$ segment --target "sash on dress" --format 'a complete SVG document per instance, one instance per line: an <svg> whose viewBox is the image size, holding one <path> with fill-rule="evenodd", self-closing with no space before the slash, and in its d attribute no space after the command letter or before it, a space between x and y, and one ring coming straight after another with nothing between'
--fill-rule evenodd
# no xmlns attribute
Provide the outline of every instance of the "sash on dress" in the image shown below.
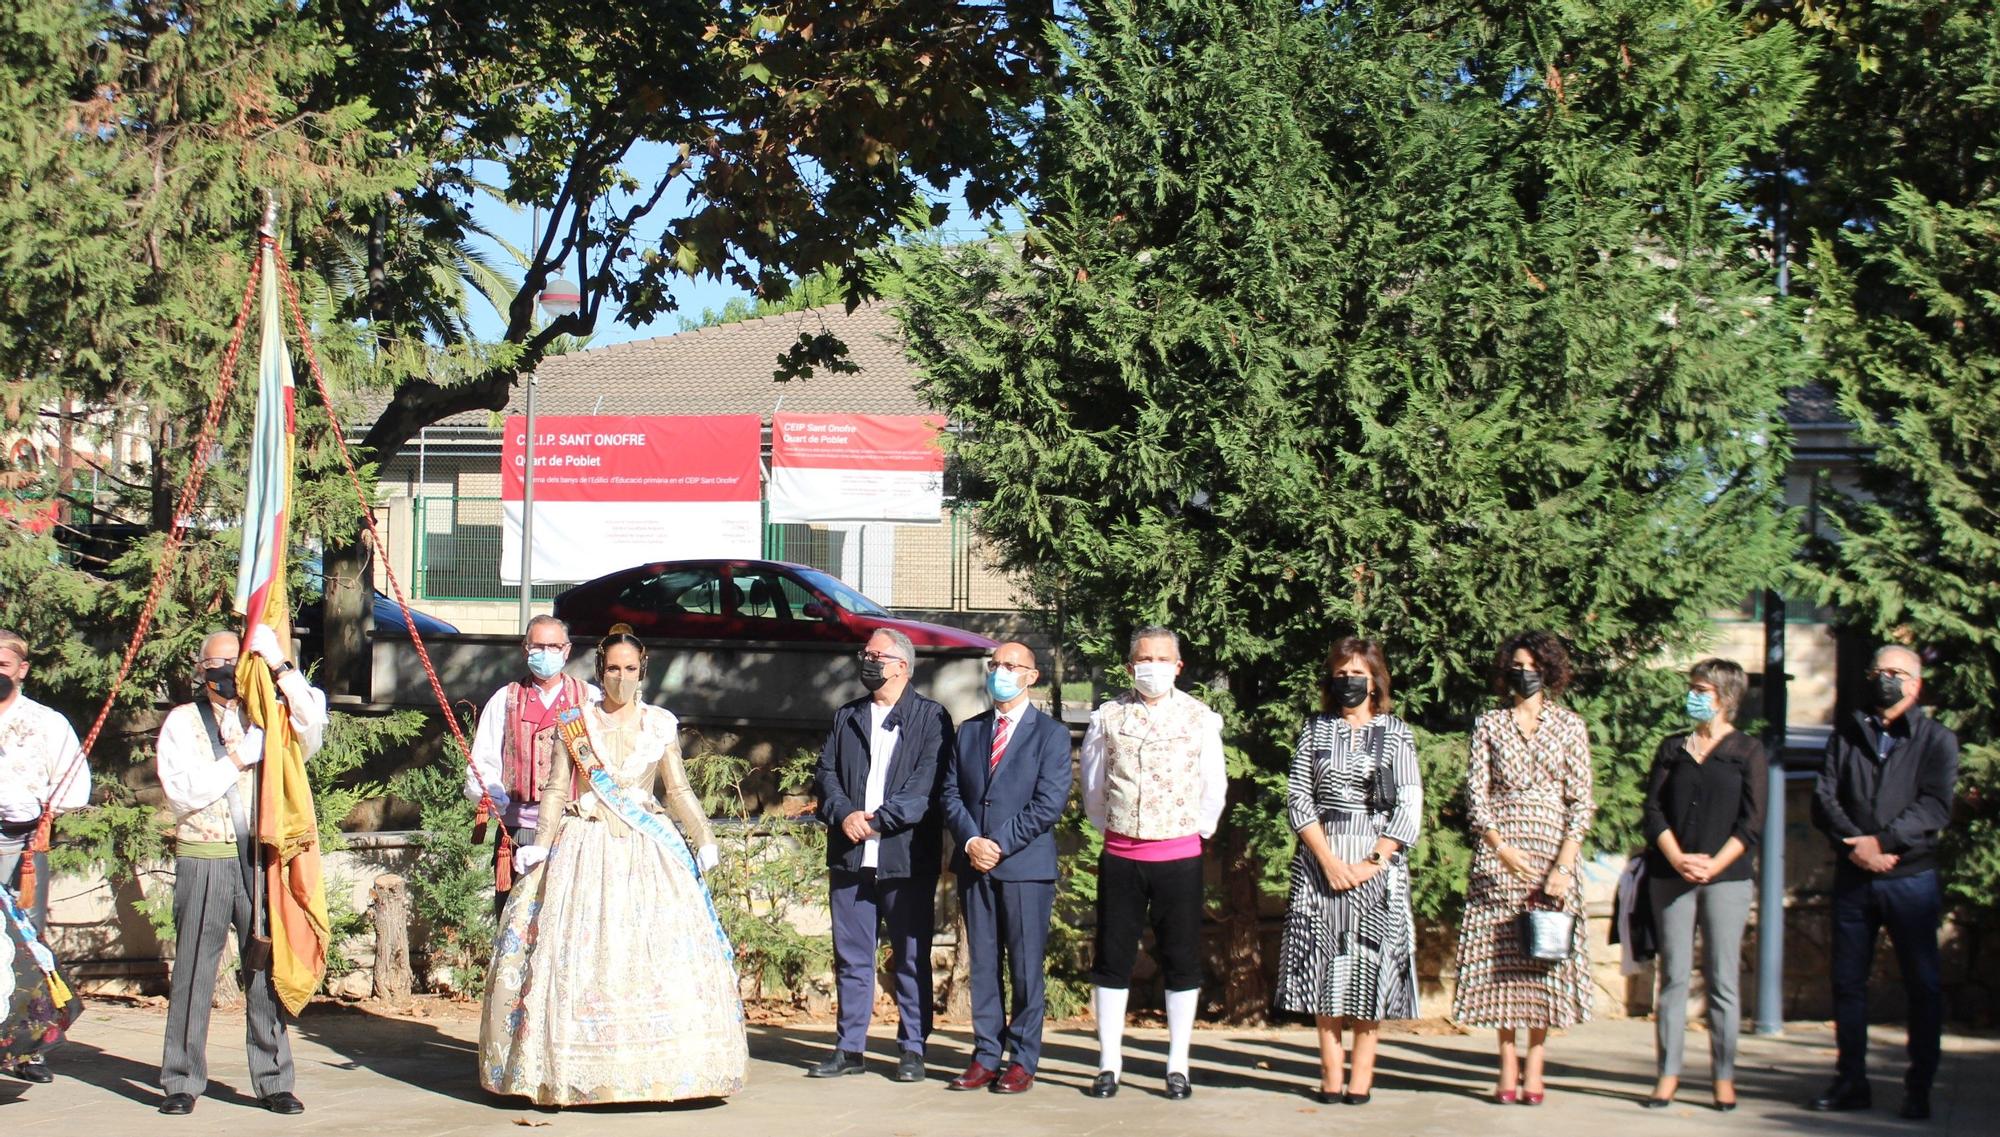
<svg viewBox="0 0 2000 1137"><path fill-rule="evenodd" d="M711 928L733 963L735 957L732 946L715 910L711 896L685 840L664 817L650 809L651 798L634 787L621 785L613 779L596 752L580 707L569 707L558 716L558 729L572 762L589 783L598 800L631 828L670 853L686 867L701 894Z"/></svg>

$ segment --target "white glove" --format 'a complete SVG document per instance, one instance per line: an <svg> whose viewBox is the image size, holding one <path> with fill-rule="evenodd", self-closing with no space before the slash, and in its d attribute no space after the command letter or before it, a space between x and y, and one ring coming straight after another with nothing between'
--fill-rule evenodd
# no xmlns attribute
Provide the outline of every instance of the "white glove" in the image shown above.
<svg viewBox="0 0 2000 1137"><path fill-rule="evenodd" d="M522 845L515 848L513 860L515 872L519 874L525 874L548 859L550 851L547 847L532 845Z"/></svg>
<svg viewBox="0 0 2000 1137"><path fill-rule="evenodd" d="M42 806L40 802L32 798L9 800L0 803L0 822L15 823L23 823L39 820L42 812Z"/></svg>
<svg viewBox="0 0 2000 1137"><path fill-rule="evenodd" d="M701 846L697 852L696 857L697 864L701 871L706 874L714 870L719 864L719 853L717 847L712 843Z"/></svg>
<svg viewBox="0 0 2000 1137"><path fill-rule="evenodd" d="M283 665L287 660L287 655L270 626L266 624L259 624L251 633L248 646L250 651L264 661L269 667L274 669Z"/></svg>
<svg viewBox="0 0 2000 1137"><path fill-rule="evenodd" d="M229 747L229 753L241 769L246 769L262 762L264 758L261 733L253 743L247 739Z"/></svg>
<svg viewBox="0 0 2000 1137"><path fill-rule="evenodd" d="M597 799L593 791L585 791L573 798L573 803L578 813L584 816L590 816L594 811Z"/></svg>

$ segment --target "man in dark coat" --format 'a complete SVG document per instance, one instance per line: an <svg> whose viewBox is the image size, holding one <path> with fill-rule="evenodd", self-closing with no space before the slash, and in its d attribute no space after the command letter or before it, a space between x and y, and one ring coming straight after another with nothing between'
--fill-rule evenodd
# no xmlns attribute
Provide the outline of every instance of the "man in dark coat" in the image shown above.
<svg viewBox="0 0 2000 1137"><path fill-rule="evenodd" d="M878 928L890 942L894 993L900 1017L898 1082L919 1082L925 1077L924 1050L932 1022L931 950L942 845L942 816L937 802L942 773L955 751L951 719L943 707L910 687L915 650L905 634L887 627L874 632L861 653L861 681L870 693L839 708L815 772L820 818L827 825L830 898L837 980L838 1030L836 1052L811 1070L813 1078L861 1073L875 991Z"/></svg>

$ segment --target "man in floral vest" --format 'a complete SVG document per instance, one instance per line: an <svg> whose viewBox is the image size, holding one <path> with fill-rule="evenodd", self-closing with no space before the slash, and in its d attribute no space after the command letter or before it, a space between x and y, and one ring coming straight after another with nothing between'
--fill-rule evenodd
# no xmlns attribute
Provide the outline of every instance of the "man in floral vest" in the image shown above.
<svg viewBox="0 0 2000 1137"><path fill-rule="evenodd" d="M1203 881L1201 843L1213 835L1225 804L1226 776L1219 715L1174 685L1182 667L1177 635L1165 627L1149 626L1132 633L1128 662L1135 688L1097 708L1083 742L1081 777L1086 813L1105 838L1099 865L1094 1002L1101 1053L1100 1070L1089 1091L1096 1098L1115 1096L1122 1068L1121 1050L1129 983L1144 927L1153 927L1163 975L1170 1040L1165 1096L1175 1101L1189 1098L1189 1045L1199 997Z"/></svg>

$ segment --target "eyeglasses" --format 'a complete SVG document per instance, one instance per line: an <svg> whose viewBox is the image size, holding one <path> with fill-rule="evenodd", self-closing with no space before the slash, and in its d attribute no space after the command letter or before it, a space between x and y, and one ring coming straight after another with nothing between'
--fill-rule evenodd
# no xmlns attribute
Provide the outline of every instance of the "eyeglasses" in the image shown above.
<svg viewBox="0 0 2000 1137"><path fill-rule="evenodd" d="M531 642L523 646L524 650L531 652L539 650L560 650L571 646L567 640L562 642L548 643Z"/></svg>
<svg viewBox="0 0 2000 1137"><path fill-rule="evenodd" d="M863 650L857 654L857 658L864 662L873 662L886 665L891 662L899 662L903 660L900 655Z"/></svg>
<svg viewBox="0 0 2000 1137"><path fill-rule="evenodd" d="M233 670L238 664L239 658L203 658L199 662L204 669L229 668Z"/></svg>
<svg viewBox="0 0 2000 1137"><path fill-rule="evenodd" d="M1033 672L1037 670L1033 665L998 661L989 659L985 663L986 670L990 673L1004 670L1012 674L1023 674Z"/></svg>
<svg viewBox="0 0 2000 1137"><path fill-rule="evenodd" d="M1896 668L1876 668L1869 671L1867 677L1872 679L1883 676L1891 676L1904 681L1913 680L1916 676L1907 671Z"/></svg>

